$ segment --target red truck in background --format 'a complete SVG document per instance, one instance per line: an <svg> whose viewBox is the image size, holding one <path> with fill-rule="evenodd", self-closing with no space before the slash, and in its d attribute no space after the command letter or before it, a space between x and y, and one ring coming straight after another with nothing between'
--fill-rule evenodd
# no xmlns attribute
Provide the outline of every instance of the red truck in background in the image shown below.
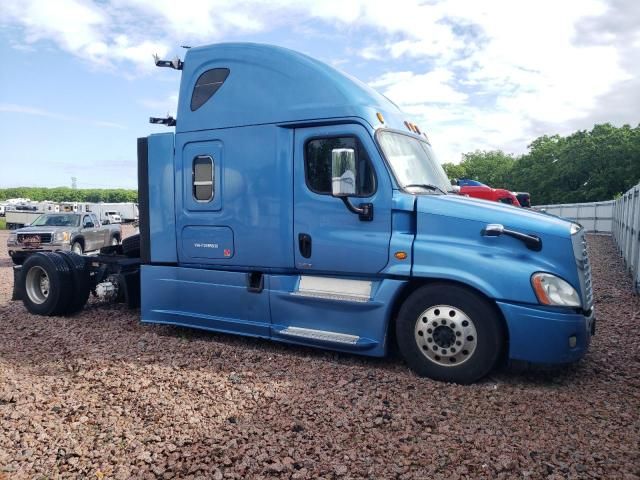
<svg viewBox="0 0 640 480"><path fill-rule="evenodd" d="M479 198L491 201L495 201L519 207L524 205L521 205L516 194L505 189L495 189L475 180L465 179L461 179L454 181L460 188L459 194L475 198Z"/></svg>

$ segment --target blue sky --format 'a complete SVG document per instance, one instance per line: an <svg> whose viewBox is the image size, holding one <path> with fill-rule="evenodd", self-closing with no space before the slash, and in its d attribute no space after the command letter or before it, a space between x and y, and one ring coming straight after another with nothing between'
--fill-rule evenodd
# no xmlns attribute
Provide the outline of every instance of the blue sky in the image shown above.
<svg viewBox="0 0 640 480"><path fill-rule="evenodd" d="M180 72L153 67L152 54L168 58L184 54L179 45L198 45L227 41L253 41L280 45L307 53L365 81L400 105L416 123L428 132L441 161L459 161L462 153L480 149L500 149L521 154L533 138L543 134L564 134L602 122L639 124L640 116L640 4L635 1L521 1L517 2L448 0L442 2L357 0L296 1L290 0L255 1L141 0L5 0L0 11L0 133L0 187L70 185L74 175L80 187L136 187L136 137L168 129L148 124L148 117L175 113Z"/></svg>

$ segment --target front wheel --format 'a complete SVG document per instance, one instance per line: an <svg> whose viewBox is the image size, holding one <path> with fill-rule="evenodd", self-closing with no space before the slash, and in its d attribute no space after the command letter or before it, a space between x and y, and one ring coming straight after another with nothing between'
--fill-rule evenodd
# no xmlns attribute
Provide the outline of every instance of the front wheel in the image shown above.
<svg viewBox="0 0 640 480"><path fill-rule="evenodd" d="M83 246L81 242L77 241L72 244L71 251L76 254L81 255L83 254Z"/></svg>
<svg viewBox="0 0 640 480"><path fill-rule="evenodd" d="M498 361L505 343L505 334L499 314L493 305L482 296L462 286L446 284L433 284L419 288L410 295L401 307L396 324L396 334L400 351L410 367L419 375L439 380L464 384L473 383L488 374Z"/></svg>

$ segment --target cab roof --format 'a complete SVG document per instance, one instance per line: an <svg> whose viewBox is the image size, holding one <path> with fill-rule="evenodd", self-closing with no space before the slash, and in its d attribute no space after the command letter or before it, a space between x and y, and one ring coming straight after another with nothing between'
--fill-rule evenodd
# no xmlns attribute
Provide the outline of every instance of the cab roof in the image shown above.
<svg viewBox="0 0 640 480"><path fill-rule="evenodd" d="M378 111L384 115L386 126L393 128L403 128L403 115L396 105L375 90L356 79L328 65L303 54L285 48L268 45L249 43L224 43L188 49L184 60L177 117L176 133L209 129L275 123L299 122L321 119L359 117L378 127L380 123L376 116ZM193 94L196 84L205 85L216 81L219 87L212 96L194 110ZM223 70L211 71L215 69L229 69L226 78Z"/></svg>

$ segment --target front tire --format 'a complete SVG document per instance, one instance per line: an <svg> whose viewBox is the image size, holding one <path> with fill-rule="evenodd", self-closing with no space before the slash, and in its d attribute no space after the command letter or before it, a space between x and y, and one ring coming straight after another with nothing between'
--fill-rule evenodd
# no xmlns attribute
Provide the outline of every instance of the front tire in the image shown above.
<svg viewBox="0 0 640 480"><path fill-rule="evenodd" d="M436 380L466 384L473 383L488 374L496 364L504 347L506 337L498 311L486 298L462 286L441 283L424 286L413 292L405 301L400 310L396 325L396 333L399 349L408 364L418 375L432 378Z"/></svg>
<svg viewBox="0 0 640 480"><path fill-rule="evenodd" d="M81 242L77 241L76 241L72 244L71 249L71 251L76 254L81 255L84 253L84 248Z"/></svg>

